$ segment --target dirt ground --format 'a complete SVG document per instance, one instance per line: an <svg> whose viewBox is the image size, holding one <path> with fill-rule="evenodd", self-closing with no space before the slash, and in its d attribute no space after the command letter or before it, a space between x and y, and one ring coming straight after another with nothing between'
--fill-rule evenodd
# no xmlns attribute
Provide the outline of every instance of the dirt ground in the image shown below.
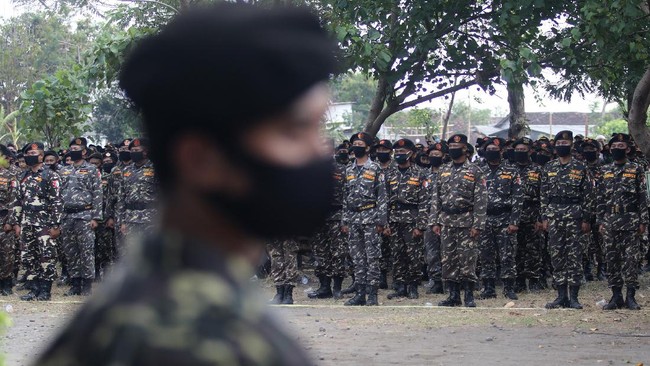
<svg viewBox="0 0 650 366"><path fill-rule="evenodd" d="M562 364L585 365L601 365L650 364L650 274L643 277L642 287L637 293L637 298L643 310L635 312L623 310L604 313L595 303L602 299L609 299L610 294L604 282L588 283L580 295L584 310L545 310L542 305L555 297L552 289L539 294L520 294L520 299L511 304L502 297L495 300L477 301L479 308L442 308L434 306L444 295L423 295L423 289L419 300L386 300L387 291L380 291L380 307L342 307L344 301L326 300L309 300L306 295L309 289L318 286L312 282L294 289L296 304L292 306L275 306L270 308L314 358L317 365L449 365L461 363L465 365L558 365ZM30 303L18 301L18 295L0 298L0 309L8 310L14 324L5 333L1 348L8 366L27 365L82 303L82 297L67 298L62 296L64 288L56 288L52 302ZM275 290L268 281L260 281L254 285L260 287L263 297L270 298Z"/></svg>

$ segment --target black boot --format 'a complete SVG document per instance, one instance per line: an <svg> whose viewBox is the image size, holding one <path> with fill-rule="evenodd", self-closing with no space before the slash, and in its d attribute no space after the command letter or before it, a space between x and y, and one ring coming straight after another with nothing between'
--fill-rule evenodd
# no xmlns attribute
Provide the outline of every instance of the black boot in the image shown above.
<svg viewBox="0 0 650 366"><path fill-rule="evenodd" d="M536 278L530 278L528 279L529 283L529 291L533 293L537 293L541 291L543 288L540 282L540 279Z"/></svg>
<svg viewBox="0 0 650 366"><path fill-rule="evenodd" d="M319 299L332 298L333 296L331 286L331 277L325 276L319 276L320 286L317 290L308 294L308 298L314 299L318 298Z"/></svg>
<svg viewBox="0 0 650 366"><path fill-rule="evenodd" d="M387 272L386 270L382 270L380 274L379 290L380 289L388 289L387 276Z"/></svg>
<svg viewBox="0 0 650 366"><path fill-rule="evenodd" d="M597 267L597 273L596 278L597 276L598 281L602 281L606 280L605 267L605 263L599 263Z"/></svg>
<svg viewBox="0 0 650 366"><path fill-rule="evenodd" d="M587 261L584 265L584 274L585 280L589 282L594 281L594 277L592 272L592 265L591 261Z"/></svg>
<svg viewBox="0 0 650 366"><path fill-rule="evenodd" d="M81 287L82 279L80 278L72 278L69 280L71 288L63 295L65 296L76 296L81 295Z"/></svg>
<svg viewBox="0 0 650 366"><path fill-rule="evenodd" d="M434 280L433 286L429 288L426 292L428 294L443 294L444 292L443 284L442 281L438 280L436 280L435 282Z"/></svg>
<svg viewBox="0 0 650 366"><path fill-rule="evenodd" d="M356 292L355 276L353 275L352 274L351 279L352 280L349 287L341 291L341 294L346 295L351 294Z"/></svg>
<svg viewBox="0 0 650 366"><path fill-rule="evenodd" d="M448 281L447 285L449 289L449 293L450 293L448 298L438 303L438 306L444 306L449 307L458 306L462 305L460 298L460 284L456 282Z"/></svg>
<svg viewBox="0 0 650 366"><path fill-rule="evenodd" d="M57 287L62 287L70 284L71 283L71 279L69 277L68 272L66 266L63 266L62 268L61 275L58 280L57 283Z"/></svg>
<svg viewBox="0 0 650 366"><path fill-rule="evenodd" d="M567 294L567 284L556 285L557 289L558 295L556 299L552 302L546 304L544 308L550 309L554 309L562 307L567 307L569 304L569 300Z"/></svg>
<svg viewBox="0 0 650 366"><path fill-rule="evenodd" d="M276 284L276 295L267 303L272 304L281 304L283 300L284 296L284 286L277 286Z"/></svg>
<svg viewBox="0 0 650 366"><path fill-rule="evenodd" d="M465 281L464 286L465 291L464 294L464 301L465 307L476 307L476 306L473 293L474 289L474 283L469 281Z"/></svg>
<svg viewBox="0 0 650 366"><path fill-rule="evenodd" d="M51 298L51 293L52 281L45 281L41 280L40 283L40 290L35 300L40 301L49 301Z"/></svg>
<svg viewBox="0 0 650 366"><path fill-rule="evenodd" d="M334 299L338 299L337 300L342 298L342 292L341 288L342 288L343 277L336 276L334 277L333 278L333 295Z"/></svg>
<svg viewBox="0 0 650 366"><path fill-rule="evenodd" d="M569 307L573 309L583 309L583 306L579 303L578 298L580 287L580 285L573 285L569 287L570 292Z"/></svg>
<svg viewBox="0 0 650 366"><path fill-rule="evenodd" d="M12 279L13 278L9 277L2 280L0 280L0 295L4 296L8 296L13 294L12 287Z"/></svg>
<svg viewBox="0 0 650 366"><path fill-rule="evenodd" d="M625 304L629 310L640 310L641 308L638 304L635 299L635 295L636 289L633 287L628 287L627 290Z"/></svg>
<svg viewBox="0 0 650 366"><path fill-rule="evenodd" d="M355 296L347 301L344 305L349 306L361 306L366 305L366 285L364 284L357 284L356 287L356 292Z"/></svg>
<svg viewBox="0 0 650 366"><path fill-rule="evenodd" d="M479 299L486 299L495 298L497 297L495 287L495 279L484 279L483 282L483 286L484 286L483 290L479 295Z"/></svg>
<svg viewBox="0 0 650 366"><path fill-rule="evenodd" d="M34 279L35 280L31 280L32 284L30 292L25 295L24 295L19 298L23 301L32 301L36 300L40 293L40 280Z"/></svg>
<svg viewBox="0 0 650 366"><path fill-rule="evenodd" d="M25 280L16 287L17 290L32 290L35 285L36 280Z"/></svg>
<svg viewBox="0 0 650 366"><path fill-rule="evenodd" d="M409 299L417 299L419 298L418 289L418 282L414 282L409 285L408 284L407 295Z"/></svg>
<svg viewBox="0 0 650 366"><path fill-rule="evenodd" d="M366 304L368 306L375 306L379 305L378 302L378 298L377 294L378 290L378 286L369 286L369 291Z"/></svg>
<svg viewBox="0 0 650 366"><path fill-rule="evenodd" d="M84 296L88 296L92 294L92 284L93 280L91 279L82 279L84 278L80 279L80 295Z"/></svg>
<svg viewBox="0 0 650 366"><path fill-rule="evenodd" d="M294 286L292 285L285 285L284 288L284 294L282 302L282 304L289 305L293 304L294 303L292 295L293 295L293 290Z"/></svg>
<svg viewBox="0 0 650 366"><path fill-rule="evenodd" d="M401 297L405 297L408 296L406 287L404 283L400 281L396 281L398 282L395 282L395 291L387 295L388 300Z"/></svg>
<svg viewBox="0 0 650 366"><path fill-rule="evenodd" d="M527 291L526 278L524 277L517 277L516 280L515 287L514 285L513 291L516 293L520 293L525 292ZM504 280L504 291L505 289L505 281L507 280Z"/></svg>
<svg viewBox="0 0 650 366"><path fill-rule="evenodd" d="M624 307L625 307L626 303L624 299L623 298L622 291L622 287L618 286L613 286L612 289L612 297L609 302L609 303L604 306L602 310L611 310L620 309Z"/></svg>
<svg viewBox="0 0 650 366"><path fill-rule="evenodd" d="M504 287L504 288L503 292L505 297L511 300L518 300L518 298L514 290L514 281L516 280L509 278L511 279L503 279ZM525 284L525 277L524 279L524 286Z"/></svg>

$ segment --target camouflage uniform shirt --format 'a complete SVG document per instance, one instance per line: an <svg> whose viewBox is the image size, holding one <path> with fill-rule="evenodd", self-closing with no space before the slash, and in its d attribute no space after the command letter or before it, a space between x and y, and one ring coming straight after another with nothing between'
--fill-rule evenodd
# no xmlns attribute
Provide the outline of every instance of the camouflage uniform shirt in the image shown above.
<svg viewBox="0 0 650 366"><path fill-rule="evenodd" d="M64 210L66 219L80 219L86 221L93 219L100 221L102 218L103 197L99 172L95 166L87 162L83 161L79 166L72 165L64 166L59 172L62 182L62 193L64 204Z"/></svg>

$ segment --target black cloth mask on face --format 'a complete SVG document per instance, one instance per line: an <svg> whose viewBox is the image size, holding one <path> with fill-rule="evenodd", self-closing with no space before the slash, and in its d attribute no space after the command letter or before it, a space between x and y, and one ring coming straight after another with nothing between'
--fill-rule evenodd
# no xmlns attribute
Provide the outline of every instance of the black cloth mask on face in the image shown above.
<svg viewBox="0 0 650 366"><path fill-rule="evenodd" d="M598 159L598 152L594 151L585 151L584 150L583 155L588 162L594 161Z"/></svg>
<svg viewBox="0 0 650 366"><path fill-rule="evenodd" d="M522 151L514 151L514 158L516 162L522 164L526 164L529 160L529 156L528 152Z"/></svg>
<svg viewBox="0 0 650 366"><path fill-rule="evenodd" d="M430 158L431 165L436 168L442 165L443 161L442 157L432 156Z"/></svg>
<svg viewBox="0 0 650 366"><path fill-rule="evenodd" d="M341 164L347 164L349 161L349 154L345 152L341 153L338 153L336 156L336 161Z"/></svg>
<svg viewBox="0 0 650 366"><path fill-rule="evenodd" d="M547 155L541 154L537 154L537 158L536 161L539 165L543 166L551 160L551 157Z"/></svg>
<svg viewBox="0 0 650 366"><path fill-rule="evenodd" d="M118 155L120 161L124 162L126 161L130 161L131 159L131 155L130 151L120 151Z"/></svg>
<svg viewBox="0 0 650 366"><path fill-rule="evenodd" d="M458 159L463 156L463 149L461 148L449 148L449 153L450 157L454 160Z"/></svg>
<svg viewBox="0 0 650 366"><path fill-rule="evenodd" d="M39 164L39 156L37 155L25 155L24 158L26 165L31 167Z"/></svg>
<svg viewBox="0 0 650 366"><path fill-rule="evenodd" d="M81 150L75 151L76 150L71 150L69 153L72 160L73 161L79 161L83 159L83 153Z"/></svg>
<svg viewBox="0 0 650 366"><path fill-rule="evenodd" d="M144 154L142 151L134 151L130 153L131 159L136 164L141 162L145 159Z"/></svg>
<svg viewBox="0 0 650 366"><path fill-rule="evenodd" d="M354 152L355 157L359 158L363 157L367 155L366 147L357 146L353 146L352 148L353 154Z"/></svg>
<svg viewBox="0 0 650 366"><path fill-rule="evenodd" d="M110 173L115 166L115 164L113 163L104 163L102 166L102 170L106 173Z"/></svg>
<svg viewBox="0 0 650 366"><path fill-rule="evenodd" d="M557 153L558 156L562 157L566 157L570 155L571 153L571 146L556 146L555 149Z"/></svg>
<svg viewBox="0 0 650 366"><path fill-rule="evenodd" d="M409 154L407 153L403 153L401 154L395 154L395 160L398 164L402 164L406 163L409 159Z"/></svg>
<svg viewBox="0 0 650 366"><path fill-rule="evenodd" d="M484 153L484 156L487 161L490 162L500 161L501 160L501 156L500 151L488 150L487 149Z"/></svg>
<svg viewBox="0 0 650 366"><path fill-rule="evenodd" d="M237 197L230 194L218 192L205 192L204 197L215 209L229 217L244 231L262 239L289 238L299 236L310 236L320 228L330 214L334 191L334 183L333 178L334 166L331 158L317 159L297 167L290 167L267 162L244 153L238 158L249 174L251 186L250 191L244 196Z"/></svg>
<svg viewBox="0 0 650 366"><path fill-rule="evenodd" d="M391 160L391 154L388 152L377 152L377 160L382 163L385 163Z"/></svg>
<svg viewBox="0 0 650 366"><path fill-rule="evenodd" d="M613 160L618 161L625 159L627 154L626 153L626 149L613 148L611 149L610 150L611 155L613 159Z"/></svg>

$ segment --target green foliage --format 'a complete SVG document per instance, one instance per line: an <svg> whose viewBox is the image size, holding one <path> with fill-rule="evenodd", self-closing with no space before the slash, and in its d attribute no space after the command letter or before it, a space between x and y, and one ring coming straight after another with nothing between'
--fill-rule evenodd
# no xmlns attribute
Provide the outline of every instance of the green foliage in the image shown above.
<svg viewBox="0 0 650 366"><path fill-rule="evenodd" d="M138 134L140 118L137 112L132 109L128 102L115 85L113 88L99 91L96 95L93 105L92 119L91 123L95 140L99 142L102 138L106 138L109 142L117 142L130 137L136 137Z"/></svg>
<svg viewBox="0 0 650 366"><path fill-rule="evenodd" d="M352 111L352 115L348 116L348 123L355 130L361 130L365 121L367 118L377 85L376 81L359 72L350 72L336 77L330 82L333 102L353 102Z"/></svg>
<svg viewBox="0 0 650 366"><path fill-rule="evenodd" d="M19 146L18 143L23 135L23 133L18 123L18 119L20 112L17 110L7 114L6 115L4 107L0 104L0 130L4 134L0 138L0 142L8 138L15 146Z"/></svg>
<svg viewBox="0 0 650 366"><path fill-rule="evenodd" d="M11 326L11 321L8 315L4 311L0 311L0 335L2 335L7 327ZM4 361L4 356L0 354L0 366L2 366L5 364Z"/></svg>
<svg viewBox="0 0 650 366"><path fill-rule="evenodd" d="M604 136L608 139L614 133L628 133L628 124L626 120L622 119L612 120L608 121L596 126L596 133Z"/></svg>

